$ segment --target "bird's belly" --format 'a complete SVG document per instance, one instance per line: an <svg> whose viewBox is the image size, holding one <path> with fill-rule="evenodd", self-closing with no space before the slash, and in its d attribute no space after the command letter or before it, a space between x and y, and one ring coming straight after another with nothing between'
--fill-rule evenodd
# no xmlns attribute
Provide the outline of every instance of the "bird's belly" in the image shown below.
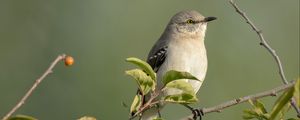
<svg viewBox="0 0 300 120"><path fill-rule="evenodd" d="M190 83L194 89L195 92L197 92L200 88L205 77L206 73L207 65L207 61L206 52L204 51L188 51L186 48L185 51L186 52L168 53L168 56L165 62L161 67L160 73L158 73L158 78L162 78L162 75L166 72L170 70L175 70L179 71L188 72L190 73L199 79L201 81L189 80L186 79L186 81ZM170 94L176 94L176 90L168 90L167 92L168 96ZM200 53L191 54L188 52L198 52Z"/></svg>

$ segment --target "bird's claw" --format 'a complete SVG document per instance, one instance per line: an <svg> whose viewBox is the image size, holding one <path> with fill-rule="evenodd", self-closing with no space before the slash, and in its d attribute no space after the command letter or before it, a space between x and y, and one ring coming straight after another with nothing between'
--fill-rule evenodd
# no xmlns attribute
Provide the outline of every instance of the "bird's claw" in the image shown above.
<svg viewBox="0 0 300 120"><path fill-rule="evenodd" d="M193 115L193 119L196 120L197 120L198 116L199 118L199 120L202 120L202 116L204 115L202 109L193 109L192 111Z"/></svg>

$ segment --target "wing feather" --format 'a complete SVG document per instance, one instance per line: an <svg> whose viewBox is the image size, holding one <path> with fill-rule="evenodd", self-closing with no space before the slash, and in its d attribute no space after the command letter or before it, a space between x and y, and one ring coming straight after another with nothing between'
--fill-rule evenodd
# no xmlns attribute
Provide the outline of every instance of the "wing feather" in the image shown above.
<svg viewBox="0 0 300 120"><path fill-rule="evenodd" d="M160 67L164 62L166 57L167 57L167 50L168 46L164 46L160 48L155 51L152 51L152 52L151 56L149 53L148 59L147 61L155 72L157 72Z"/></svg>

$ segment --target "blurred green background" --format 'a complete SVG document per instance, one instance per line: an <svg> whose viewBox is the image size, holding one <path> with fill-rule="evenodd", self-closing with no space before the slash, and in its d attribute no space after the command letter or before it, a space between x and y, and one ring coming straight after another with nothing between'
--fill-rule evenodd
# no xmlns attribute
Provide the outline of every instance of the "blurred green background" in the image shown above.
<svg viewBox="0 0 300 120"><path fill-rule="evenodd" d="M124 75L124 71L135 66L125 62L125 58L132 56L145 59L148 52L163 31L171 16L182 10L194 9L206 16L215 16L219 19L209 24L206 39L206 46L208 53L209 65L206 79L198 95L200 102L195 106L207 107L218 104L227 100L266 90L282 84L275 62L270 54L264 48L260 46L258 37L233 9L227 0L165 0L161 1L155 0L0 0L0 116L4 116L19 100L34 82L45 70L58 54L65 53L71 55L76 59L73 67L66 67L61 63L54 68L54 73L47 77L27 101L25 105L15 113L34 116L42 120L71 120L86 115L94 116L101 120L114 120L127 119L129 111L121 105L123 101L129 105L136 91L136 83L129 77ZM265 37L281 58L287 78L291 80L299 77L299 0L235 0L239 5L263 32ZM235 120L242 119L242 109L250 108L250 104L242 104L225 110L221 113L212 113L205 116L204 120ZM191 113L180 105L168 105L162 112L164 118L169 120L178 119ZM275 98L264 98L263 100L268 108L272 108ZM291 111L288 116L295 117L295 112Z"/></svg>

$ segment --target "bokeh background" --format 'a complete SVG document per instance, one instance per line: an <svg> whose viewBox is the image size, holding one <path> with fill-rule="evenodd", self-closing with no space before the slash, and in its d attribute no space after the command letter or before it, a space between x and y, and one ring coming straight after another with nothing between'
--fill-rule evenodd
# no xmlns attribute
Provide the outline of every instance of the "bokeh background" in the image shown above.
<svg viewBox="0 0 300 120"><path fill-rule="evenodd" d="M200 102L194 106L207 107L235 98L267 90L282 84L275 62L270 54L260 46L258 37L233 9L227 0L126 0L19 0L0 0L0 116L4 116L19 100L34 82L58 55L64 53L71 55L76 59L73 67L66 67L61 63L54 68L54 73L47 77L27 101L25 105L15 113L33 116L42 120L73 120L85 115L95 116L100 120L119 120L128 118L128 108L122 107L122 102L130 105L136 90L136 83L129 77L124 75L124 71L136 67L125 62L125 58L132 56L145 59L148 52L163 31L171 16L182 10L191 9L197 10L206 16L215 16L219 19L209 24L206 39L206 45L208 53L209 65L206 79L198 95ZM299 78L299 0L235 0L238 4L247 14L258 27L262 29L265 37L281 58L286 75L289 80ZM204 120L237 120L242 119L242 109L250 108L250 104L242 104L225 110L221 113L212 113L205 116ZM168 105L162 112L164 118L171 120L178 119L191 113L180 105ZM275 98L266 98L262 100L270 110L274 102ZM287 116L294 117L295 113L291 111Z"/></svg>

